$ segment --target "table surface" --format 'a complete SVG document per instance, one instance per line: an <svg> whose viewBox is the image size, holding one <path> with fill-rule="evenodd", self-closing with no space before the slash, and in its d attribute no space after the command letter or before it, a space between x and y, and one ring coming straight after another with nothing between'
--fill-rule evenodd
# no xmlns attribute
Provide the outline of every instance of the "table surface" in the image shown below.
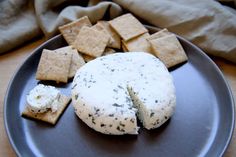
<svg viewBox="0 0 236 157"><path fill-rule="evenodd" d="M13 50L12 51L5 54L0 55L0 109L0 156L8 157L12 157L16 156L15 152L14 151L9 143L8 138L5 131L4 124L3 114L4 98L5 94L9 81L17 69L23 62L32 52L32 51L46 40L45 38L40 38L25 44L23 46ZM233 93L235 101L236 99L236 64L217 58L212 58L213 60L218 66L221 70L228 81ZM236 130L234 130L234 133L230 144L224 156L227 157L231 157L236 156L236 143Z"/></svg>

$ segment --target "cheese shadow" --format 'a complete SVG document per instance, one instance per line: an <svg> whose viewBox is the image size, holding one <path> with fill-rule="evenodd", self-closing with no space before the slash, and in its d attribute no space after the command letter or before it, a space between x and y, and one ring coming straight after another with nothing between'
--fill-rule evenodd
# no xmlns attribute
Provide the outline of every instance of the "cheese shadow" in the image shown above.
<svg viewBox="0 0 236 157"><path fill-rule="evenodd" d="M42 84L47 85L54 86L58 88L66 88L70 86L71 81L71 80L67 82L69 83L63 83L59 82L61 83L57 83L54 81L38 81L37 85L38 84Z"/></svg>
<svg viewBox="0 0 236 157"><path fill-rule="evenodd" d="M101 151L105 154L111 154L113 153L117 155L127 156L132 155L135 151L137 149L142 149L146 147L150 146L154 144L160 143L161 140L163 140L163 134L165 134L165 129L169 126L170 120L166 122L160 127L156 129L150 130L144 129L140 124L141 127L138 135L106 135L98 132L94 130L89 127L81 120L75 115L74 114L74 119L76 123L76 125L75 126L80 134L81 138L83 138L83 141L86 141L87 144L93 148L93 151L97 151L101 152Z"/></svg>
<svg viewBox="0 0 236 157"><path fill-rule="evenodd" d="M156 138L162 134L164 131L165 133L166 128L168 127L171 120L171 119L168 120L162 125L158 128L150 130L144 130L149 133L145 133L146 138L150 139L151 140L156 140Z"/></svg>
<svg viewBox="0 0 236 157"><path fill-rule="evenodd" d="M75 115L75 122L77 122L78 123L74 126L77 127L80 134L83 139L86 140L87 144L93 148L93 151L97 151L101 152L101 151L105 154L111 154L115 153L117 155L119 154L123 156L126 155L130 154L135 148L136 143L137 145L138 135L106 135L98 132L94 130L89 127L81 120Z"/></svg>
<svg viewBox="0 0 236 157"><path fill-rule="evenodd" d="M172 67L168 68L168 71L171 72L183 66L188 63L188 61L184 61L184 62L178 64Z"/></svg>

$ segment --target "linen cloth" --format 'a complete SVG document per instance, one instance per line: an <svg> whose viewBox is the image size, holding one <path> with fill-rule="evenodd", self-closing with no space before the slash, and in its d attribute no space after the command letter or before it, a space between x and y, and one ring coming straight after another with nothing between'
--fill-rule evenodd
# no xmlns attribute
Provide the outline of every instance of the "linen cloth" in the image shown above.
<svg viewBox="0 0 236 157"><path fill-rule="evenodd" d="M4 0L0 1L0 53L6 52L42 34L49 38L59 33L58 26L62 25L81 17L87 15L93 24L97 21L103 19L109 20L118 16L125 12L130 12L140 19L150 24L158 27L165 28L187 39L202 49L208 54L221 57L236 63L236 11L222 5L218 2L213 0L147 0L115 0L111 1L87 0Z"/></svg>

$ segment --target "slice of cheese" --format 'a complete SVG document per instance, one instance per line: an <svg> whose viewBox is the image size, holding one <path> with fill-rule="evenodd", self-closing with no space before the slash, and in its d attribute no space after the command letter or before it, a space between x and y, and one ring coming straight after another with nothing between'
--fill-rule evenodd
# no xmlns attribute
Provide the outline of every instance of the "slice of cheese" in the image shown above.
<svg viewBox="0 0 236 157"><path fill-rule="evenodd" d="M72 102L76 113L81 120L85 122L88 126L101 133L118 135L125 134L138 134L138 130L136 114L137 113L145 128L150 129L157 128L170 118L174 111L176 103L175 90L172 77L162 62L152 55L142 52L134 52L132 53L118 53L98 58L88 63L77 71L72 84Z"/></svg>
<svg viewBox="0 0 236 157"><path fill-rule="evenodd" d="M27 106L30 111L34 113L43 113L47 111L48 109L53 108L54 113L57 109L57 106L55 105L52 106L59 96L59 90L52 86L48 86L40 84L39 84L31 90L27 96Z"/></svg>

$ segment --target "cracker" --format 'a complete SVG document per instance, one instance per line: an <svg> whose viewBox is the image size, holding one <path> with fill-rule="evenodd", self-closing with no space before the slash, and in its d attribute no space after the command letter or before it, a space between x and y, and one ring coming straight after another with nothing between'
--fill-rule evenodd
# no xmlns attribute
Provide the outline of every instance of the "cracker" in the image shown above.
<svg viewBox="0 0 236 157"><path fill-rule="evenodd" d="M62 47L54 50L52 50L58 53L62 53L62 54L69 51L69 53L72 52L72 48L73 50L72 46L64 46L66 47Z"/></svg>
<svg viewBox="0 0 236 157"><path fill-rule="evenodd" d="M149 40L153 40L154 39L163 37L169 35L174 34L170 32L165 28L161 30L151 35L149 35L151 36L146 39Z"/></svg>
<svg viewBox="0 0 236 157"><path fill-rule="evenodd" d="M86 63L92 60L96 59L96 57L94 57L84 54L82 54L82 56Z"/></svg>
<svg viewBox="0 0 236 157"><path fill-rule="evenodd" d="M120 49L121 47L121 41L120 37L110 25L107 21L98 21L98 22L97 24L102 27L106 30L107 30L107 31L110 35L112 39L112 41L107 45L108 47Z"/></svg>
<svg viewBox="0 0 236 157"><path fill-rule="evenodd" d="M105 48L103 55L103 56L115 53L116 51L113 49L106 47L108 48Z"/></svg>
<svg viewBox="0 0 236 157"><path fill-rule="evenodd" d="M120 41L122 42L122 45L121 45L123 52L128 52L128 50L124 42L124 40Z"/></svg>
<svg viewBox="0 0 236 157"><path fill-rule="evenodd" d="M71 78L73 78L75 75L78 69L84 65L85 63L84 59L83 58L78 52L76 49L73 49L72 52L72 57L71 64L68 77Z"/></svg>
<svg viewBox="0 0 236 157"><path fill-rule="evenodd" d="M145 52L150 53L152 54L151 50L151 46L149 42L147 40L148 37L150 37L149 33L145 33L141 35L128 41L123 41L123 42L125 46L128 50L130 52Z"/></svg>
<svg viewBox="0 0 236 157"><path fill-rule="evenodd" d="M97 57L101 56L104 51L104 50L108 43L109 39L109 37L108 36L104 36L104 33L88 27L83 27L80 31L74 43L75 48L80 52L88 55L93 57Z"/></svg>
<svg viewBox="0 0 236 157"><path fill-rule="evenodd" d="M67 83L68 79L69 70L70 68L72 55L70 51L66 52L57 53L56 51L52 51L50 50L44 49L41 56L37 70L36 75L36 79L39 80L53 80L57 82L60 82Z"/></svg>
<svg viewBox="0 0 236 157"><path fill-rule="evenodd" d="M79 68L85 64L85 62L83 58L78 52L77 50L72 48L72 46L68 46L61 48L60 48L53 51L60 52L64 52L69 51L73 54L72 55L71 63L69 71L68 78L73 78L76 72Z"/></svg>
<svg viewBox="0 0 236 157"><path fill-rule="evenodd" d="M88 26L88 27L92 26L92 25L88 17L86 16L84 16L77 20L67 24L59 27L59 30L69 45L73 45L73 43L80 30L83 26Z"/></svg>
<svg viewBox="0 0 236 157"><path fill-rule="evenodd" d="M96 24L95 25L90 28L92 28L99 31L103 32L105 36L106 36L110 39L109 40L107 45L111 44L113 41L114 43L114 41L110 34L101 24L98 23Z"/></svg>
<svg viewBox="0 0 236 157"><path fill-rule="evenodd" d="M126 41L138 36L144 33L148 32L148 30L135 18L132 14L128 13L128 14L123 15L116 18L110 21L109 22L109 23L114 30Z"/></svg>
<svg viewBox="0 0 236 157"><path fill-rule="evenodd" d="M61 52L70 51L72 54L71 65L69 71L68 78L73 78L77 70L85 64L85 62L83 58L78 52L77 50L72 48L72 46L68 46L54 50L57 52Z"/></svg>
<svg viewBox="0 0 236 157"><path fill-rule="evenodd" d="M59 107L57 111L56 112L52 112L51 110L46 111L48 112L42 113L34 113L30 112L27 106L25 108L23 112L22 111L22 116L38 120L42 121L55 125L58 120L63 113L67 106L68 106L71 99L72 98L70 98L66 96L61 94L59 100L60 105L58 105Z"/></svg>
<svg viewBox="0 0 236 157"><path fill-rule="evenodd" d="M168 35L163 37L151 40L150 39L151 46L153 50L153 53L165 64L167 68L174 66L185 61L187 61L187 55L186 55L184 50L178 40L174 34L170 35Z"/></svg>

